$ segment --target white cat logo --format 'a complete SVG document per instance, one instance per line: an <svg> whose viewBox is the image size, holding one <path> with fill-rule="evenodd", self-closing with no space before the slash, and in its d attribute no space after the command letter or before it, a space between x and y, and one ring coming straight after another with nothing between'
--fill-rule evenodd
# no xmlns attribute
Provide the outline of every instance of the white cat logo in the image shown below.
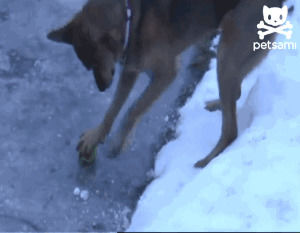
<svg viewBox="0 0 300 233"><path fill-rule="evenodd" d="M281 7L283 8L274 7L270 8L266 6L265 5L263 9L264 21L260 21L260 22L257 26L258 29L263 29L266 31L260 30L258 32L259 37L262 41L263 40L265 36L273 33L277 33L285 35L287 39L291 39L292 34L292 30L285 30L288 29L292 29L293 25L288 21L285 20L287 20L288 12L288 7L286 6Z"/></svg>

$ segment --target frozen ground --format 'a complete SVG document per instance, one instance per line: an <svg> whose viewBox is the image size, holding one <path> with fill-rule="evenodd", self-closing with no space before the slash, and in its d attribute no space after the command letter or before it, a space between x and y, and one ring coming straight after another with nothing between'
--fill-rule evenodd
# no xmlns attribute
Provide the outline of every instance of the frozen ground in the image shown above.
<svg viewBox="0 0 300 233"><path fill-rule="evenodd" d="M210 163L205 169L199 170L192 168L193 164L207 154L214 146L220 133L221 112L209 113L204 110L204 101L217 98L216 69L215 59L211 64L211 68L197 88L193 96L181 110L181 122L177 131L179 137L162 148L155 163L155 173L156 179L149 185L139 201L137 210L133 217L129 231L275 231L300 231L300 109L299 105L300 93L300 81L299 72L300 56L299 49L295 51L272 51L264 62L254 71L250 75L243 85L243 94L238 103L239 138L217 158ZM290 19L294 27L293 41L300 45L300 6L298 1L288 1L296 3L294 13ZM285 37L279 36L277 40L282 41Z"/></svg>
<svg viewBox="0 0 300 233"><path fill-rule="evenodd" d="M176 82L154 107L151 112L144 117L137 130L131 148L127 149L118 159L110 160L105 157L106 147L99 148L98 161L93 168L85 169L78 166L75 148L79 135L86 129L96 126L102 118L112 98L113 88L105 93L99 93L96 87L91 73L86 72L70 47L53 43L46 40L47 33L52 29L66 23L85 1L78 0L0 0L0 7L0 143L0 231L113 231L125 229L128 225L135 205L146 184L150 181L155 153L166 139L172 137L172 130L165 131L177 115L166 115L172 111L170 107L180 85ZM76 187L88 191L88 199L85 201L72 193ZM143 76L129 102L141 92L148 80ZM187 81L190 75L183 70L180 75L185 77L178 82ZM87 199L87 193L83 193L82 198Z"/></svg>

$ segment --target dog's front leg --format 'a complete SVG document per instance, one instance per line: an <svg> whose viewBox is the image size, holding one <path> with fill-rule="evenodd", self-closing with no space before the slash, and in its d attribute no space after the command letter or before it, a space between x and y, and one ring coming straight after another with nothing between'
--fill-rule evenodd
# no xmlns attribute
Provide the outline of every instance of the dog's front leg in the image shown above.
<svg viewBox="0 0 300 233"><path fill-rule="evenodd" d="M138 120L159 97L167 87L171 84L175 77L175 62L173 61L171 62L163 62L156 66L153 70L153 79L140 98L136 102L136 103L132 105L123 119L121 123L119 132L112 140L112 147L111 151L109 155L111 157L118 155L126 141L127 137L138 121Z"/></svg>
<svg viewBox="0 0 300 233"><path fill-rule="evenodd" d="M79 142L77 148L78 153L79 152L80 156L89 161L91 157L93 152L99 143L103 143L111 128L115 119L126 100L131 90L134 85L137 78L138 71L129 70L129 69L125 67L123 73L120 78L114 99L109 108L101 124L97 127L88 131L82 135Z"/></svg>

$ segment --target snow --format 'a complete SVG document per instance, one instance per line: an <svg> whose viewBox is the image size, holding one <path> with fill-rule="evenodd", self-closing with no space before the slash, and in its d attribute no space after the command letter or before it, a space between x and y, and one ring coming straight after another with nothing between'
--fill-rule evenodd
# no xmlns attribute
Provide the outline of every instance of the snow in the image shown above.
<svg viewBox="0 0 300 233"><path fill-rule="evenodd" d="M73 195L75 196L79 196L83 201L87 201L89 198L89 191L87 190L80 190L80 188L79 187L75 187L75 189L73 191ZM96 190L95 194L96 193L98 196L99 194L99 190Z"/></svg>
<svg viewBox="0 0 300 233"><path fill-rule="evenodd" d="M74 195L76 196L80 195L81 190L80 189L79 187L76 187L73 192Z"/></svg>
<svg viewBox="0 0 300 233"><path fill-rule="evenodd" d="M140 199L128 231L263 231L297 231L300 227L300 155L300 110L299 106L300 92L299 64L300 58L299 50L272 50L268 56L245 80L242 87L242 96L238 103L238 114L239 136L221 155L214 160L204 169L194 169L193 164L207 154L216 143L220 134L221 120L220 112L211 113L204 110L205 101L217 98L218 94L216 79L216 60L211 61L211 67L187 104L180 110L181 116L181 121L177 130L178 138L164 146L159 153L156 161L154 174L156 178L148 187ZM288 5L295 3L294 14L289 18L294 27L294 32L292 40L300 44L300 4L289 0ZM278 36L277 40L282 41L284 37Z"/></svg>
<svg viewBox="0 0 300 233"><path fill-rule="evenodd" d="M82 190L80 193L80 198L85 201L87 201L89 197L89 192L86 190Z"/></svg>

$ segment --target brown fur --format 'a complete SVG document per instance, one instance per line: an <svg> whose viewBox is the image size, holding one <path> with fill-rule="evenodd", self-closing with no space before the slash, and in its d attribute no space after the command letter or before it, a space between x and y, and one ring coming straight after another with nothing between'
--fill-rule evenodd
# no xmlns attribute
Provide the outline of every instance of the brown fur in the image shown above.
<svg viewBox="0 0 300 233"><path fill-rule="evenodd" d="M258 40L256 24L262 19L263 4L270 7L282 5L282 0L165 0L129 0L131 4L133 13L129 46L126 52L126 60L114 99L101 124L94 129L87 131L81 138L77 148L81 156L89 158L99 143L103 143L110 130L115 119L134 85L139 73L145 70L152 70L154 75L149 85L143 94L129 110L123 119L118 137L114 139L113 148L113 154L119 153L127 137L139 118L174 80L176 72L176 57L186 48L196 42L210 40L219 26L222 31L218 52L218 79L220 95L220 100L208 103L207 109L213 111L220 108L222 112L222 134L217 144L210 154L194 165L198 167L204 167L214 158L222 152L237 136L236 107L236 100L240 97L242 80L267 53L262 51L252 52L252 43ZM115 62L122 57L126 20L126 9L124 0L90 0L87 4L68 25L61 29L52 32L47 36L53 40L73 45L78 56L86 67L93 70L96 82L101 92L111 85ZM272 40L272 36L266 39Z"/></svg>

